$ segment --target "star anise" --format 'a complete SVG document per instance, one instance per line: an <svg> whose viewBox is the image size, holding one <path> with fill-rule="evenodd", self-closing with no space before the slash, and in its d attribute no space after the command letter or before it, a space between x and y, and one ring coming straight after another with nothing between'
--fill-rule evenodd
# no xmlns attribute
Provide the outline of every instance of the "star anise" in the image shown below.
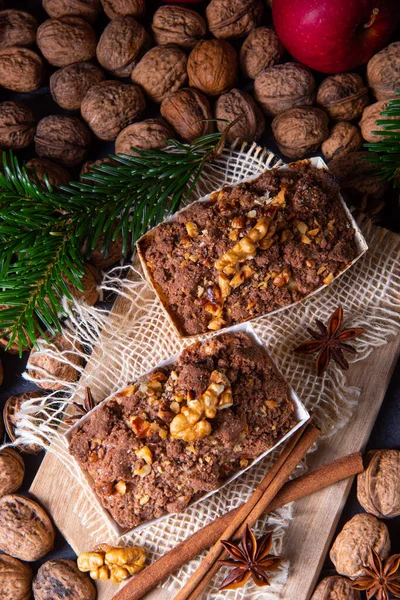
<svg viewBox="0 0 400 600"><path fill-rule="evenodd" d="M359 577L353 581L349 581L351 587L356 590L362 591L366 591L366 595L368 600L374 597L378 600L389 600L389 594L391 594L396 598L400 598L400 575L399 571L400 561L400 554L393 555L382 561L377 553L372 549L369 550L368 562L363 568L365 575Z"/></svg>
<svg viewBox="0 0 400 600"><path fill-rule="evenodd" d="M267 572L277 569L283 560L284 557L269 555L272 545L272 532L270 531L257 540L250 528L247 526L242 538L240 545L225 541L221 542L232 558L228 560L220 561L223 565L234 567L222 584L220 590L235 589L243 586L251 576L258 587L271 585L270 584Z"/></svg>
<svg viewBox="0 0 400 600"><path fill-rule="evenodd" d="M316 363L317 376L322 376L329 364L331 357L344 370L349 369L349 364L343 354L345 352L357 354L356 350L345 342L354 339L366 331L362 328L356 328L342 329L343 315L343 310L340 305L331 316L326 327L318 318L316 321L319 331L315 331L310 328L306 328L310 334L314 339L305 342L296 347L294 351L298 353L305 353L310 354L318 352Z"/></svg>
<svg viewBox="0 0 400 600"><path fill-rule="evenodd" d="M86 387L85 392L85 396L84 400L82 404L75 402L72 403L75 409L77 414L69 416L67 420L65 421L67 424L71 424L92 410L96 405L96 403L89 387Z"/></svg>

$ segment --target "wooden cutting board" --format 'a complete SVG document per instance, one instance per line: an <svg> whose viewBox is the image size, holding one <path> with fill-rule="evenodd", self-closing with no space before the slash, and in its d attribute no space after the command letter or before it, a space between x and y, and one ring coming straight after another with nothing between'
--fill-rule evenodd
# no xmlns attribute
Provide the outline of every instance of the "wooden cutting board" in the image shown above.
<svg viewBox="0 0 400 600"><path fill-rule="evenodd" d="M291 572L283 597L289 600L308 600L313 590L351 486L350 479L295 503L296 518L291 522L285 540L284 555L290 560ZM349 425L321 444L317 452L309 456L308 465L313 468L350 453L364 450L380 408L400 351L400 336L374 351L366 360L352 366L348 376L348 385L358 387L362 390L357 410ZM56 525L76 553L95 547L98 543L78 520L75 511L75 500L79 495L79 488L66 468L55 456L48 452L29 491L49 511ZM111 600L118 587L101 581L98 585L98 600ZM163 589L157 590L146 596L146 600L172 600L170 595ZM118 312L122 310L124 299L118 299L116 305ZM92 367L90 360L86 368L89 373Z"/></svg>

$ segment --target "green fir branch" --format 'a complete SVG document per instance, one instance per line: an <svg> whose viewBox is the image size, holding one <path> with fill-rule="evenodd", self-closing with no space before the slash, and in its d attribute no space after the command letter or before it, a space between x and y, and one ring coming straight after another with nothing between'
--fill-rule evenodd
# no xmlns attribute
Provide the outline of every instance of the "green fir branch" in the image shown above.
<svg viewBox="0 0 400 600"><path fill-rule="evenodd" d="M383 130L377 131L372 131L373 134L384 136L383 140L371 143L363 144L372 154L368 158L369 162L378 168L378 174L381 178L389 181L393 181L393 187L399 185L400 167L400 91L398 91L399 98L390 100L387 107L381 114L381 118L376 121L377 126L383 127ZM391 117L390 119L384 117Z"/></svg>

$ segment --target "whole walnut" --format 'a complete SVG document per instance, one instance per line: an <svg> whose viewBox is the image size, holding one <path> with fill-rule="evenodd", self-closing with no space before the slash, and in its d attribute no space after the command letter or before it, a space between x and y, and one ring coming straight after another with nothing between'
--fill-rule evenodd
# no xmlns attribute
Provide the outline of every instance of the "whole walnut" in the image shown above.
<svg viewBox="0 0 400 600"><path fill-rule="evenodd" d="M110 80L107 80L92 87L87 93L81 105L81 114L96 136L101 139L110 141L115 140L121 130L128 126L137 119L145 108L145 100L142 92L139 86Z"/></svg>
<svg viewBox="0 0 400 600"><path fill-rule="evenodd" d="M69 173L66 169L50 160L43 158L33 158L26 163L26 167L29 173L36 177L43 187L47 190L46 177L52 188L62 185L66 185L72 179Z"/></svg>
<svg viewBox="0 0 400 600"><path fill-rule="evenodd" d="M63 115L50 115L40 120L36 129L35 142L36 153L41 157L49 158L59 162L64 166L68 167L72 167L82 163L85 158L91 139L91 135L85 124L79 118Z"/></svg>
<svg viewBox="0 0 400 600"><path fill-rule="evenodd" d="M255 79L264 69L271 67L278 63L284 54L284 48L278 37L273 29L268 27L259 27L252 30L242 45L240 52L240 63L243 74L247 77Z"/></svg>
<svg viewBox="0 0 400 600"><path fill-rule="evenodd" d="M54 72L50 78L50 92L55 102L62 108L69 110L76 110L80 108L83 99L90 87L103 81L105 77L102 71L98 67L91 63L87 62L79 62L65 67Z"/></svg>
<svg viewBox="0 0 400 600"><path fill-rule="evenodd" d="M43 7L50 17L55 18L72 15L80 17L90 22L94 22L102 11L100 0L42 0Z"/></svg>
<svg viewBox="0 0 400 600"><path fill-rule="evenodd" d="M224 39L245 37L250 31L260 23L264 12L264 7L261 0L211 0L206 9L206 16L209 29L215 37Z"/></svg>
<svg viewBox="0 0 400 600"><path fill-rule="evenodd" d="M33 592L35 600L95 600L96 596L96 589L88 576L80 571L77 566L73 561L64 559L46 561L39 569L37 574L33 582Z"/></svg>
<svg viewBox="0 0 400 600"><path fill-rule="evenodd" d="M8 47L0 51L0 86L16 92L30 92L39 88L43 77L43 62L40 56L35 52L29 49L20 47Z"/></svg>
<svg viewBox="0 0 400 600"><path fill-rule="evenodd" d="M168 139L173 139L175 135L172 129L167 122L159 118L152 118L130 125L119 133L115 143L115 150L116 154L122 154L133 155L137 154L131 148L135 148L143 150L156 149L160 149L165 147Z"/></svg>
<svg viewBox="0 0 400 600"><path fill-rule="evenodd" d="M316 83L311 71L306 67L298 63L289 62L264 69L260 74L256 76L254 83L254 91L255 97L263 109L266 115L275 116L289 109L298 106L308 106L314 103Z"/></svg>
<svg viewBox="0 0 400 600"><path fill-rule="evenodd" d="M227 136L227 140L232 143L237 139L244 142L251 142L260 138L264 131L265 127L265 119L262 111L250 94L238 89L234 89L219 97L215 106L215 118L232 122L240 116L240 120L230 128ZM220 132L224 131L230 124L222 121L217 121L217 127Z"/></svg>
<svg viewBox="0 0 400 600"><path fill-rule="evenodd" d="M338 573L347 577L354 578L363 575L363 565L367 563L369 549L371 548L375 550L382 560L388 557L390 552L390 541L389 534L386 524L369 514L362 513L354 516L351 520L346 523L341 531L336 538L330 552L330 557Z"/></svg>
<svg viewBox="0 0 400 600"><path fill-rule="evenodd" d="M1 361L0 362L0 386L3 382L4 376L4 371Z"/></svg>
<svg viewBox="0 0 400 600"><path fill-rule="evenodd" d="M92 264L85 264L84 267L85 272L81 282L84 288L83 292L73 285L70 281L66 281L67 286L73 297L77 300L85 302L87 305L92 306L99 300L100 296L98 289L98 286L102 280L100 272Z"/></svg>
<svg viewBox="0 0 400 600"><path fill-rule="evenodd" d="M384 519L393 518L400 515L400 450L378 450L372 451L367 454L367 462L365 471L357 476L357 497L361 505L367 512Z"/></svg>
<svg viewBox="0 0 400 600"><path fill-rule="evenodd" d="M76 62L87 61L96 56L96 36L93 29L89 23L83 19L75 16L66 16L55 19L51 19L47 20L40 25L37 32L37 44L40 50L49 63L54 66L63 67Z"/></svg>
<svg viewBox="0 0 400 600"><path fill-rule="evenodd" d="M145 11L146 5L145 0L100 0L104 11L111 20L120 16L130 15L138 17L143 15Z"/></svg>
<svg viewBox="0 0 400 600"><path fill-rule="evenodd" d="M90 264L94 265L98 269L102 270L106 269L112 265L122 261L123 257L122 244L122 236L119 234L114 241L109 244L107 251L103 251L104 236L100 235L96 248L91 253L89 259Z"/></svg>
<svg viewBox="0 0 400 600"><path fill-rule="evenodd" d="M20 102L6 101L0 104L0 144L1 148L18 150L27 147L33 142L36 128L36 120L31 110L26 106Z"/></svg>
<svg viewBox="0 0 400 600"><path fill-rule="evenodd" d="M80 179L81 181L85 181L87 183L94 183L89 180L89 179L84 177L86 173L94 167L100 166L104 164L113 165L117 165L116 161L108 157L104 158L102 158L94 161L92 160L86 161L83 165L80 172Z"/></svg>
<svg viewBox="0 0 400 600"><path fill-rule="evenodd" d="M349 121L360 117L365 107L369 104L368 91L359 75L351 73L343 73L327 77L320 85L317 92L317 104L326 111L332 120L339 121Z"/></svg>
<svg viewBox="0 0 400 600"><path fill-rule="evenodd" d="M339 576L330 576L322 580L318 585L311 598L311 600L361 600L360 592L351 588L347 579Z"/></svg>
<svg viewBox="0 0 400 600"><path fill-rule="evenodd" d="M99 41L96 52L97 58L100 64L107 70L117 77L129 77L133 68L139 60L142 55L150 48L151 40L149 35L141 24L132 16L122 16L111 21L104 30Z"/></svg>
<svg viewBox="0 0 400 600"><path fill-rule="evenodd" d="M0 50L10 46L29 46L35 43L36 38L37 22L35 18L29 13L23 11L12 9L0 11Z"/></svg>
<svg viewBox="0 0 400 600"><path fill-rule="evenodd" d="M224 40L211 39L199 42L189 55L187 66L189 81L189 85L199 89L206 94L212 96L218 96L233 88L236 83L238 75L238 59L236 51L230 43Z"/></svg>
<svg viewBox="0 0 400 600"><path fill-rule="evenodd" d="M70 383L75 382L80 376L79 368L83 365L83 359L80 353L82 349L78 343L74 345L66 338L61 333L49 339L48 343L43 344L39 350L35 348L32 349L28 360L27 367L29 374L38 386L45 390L60 390ZM46 354L50 350L53 355Z"/></svg>
<svg viewBox="0 0 400 600"><path fill-rule="evenodd" d="M141 86L147 96L154 102L161 103L167 95L176 91L185 84L187 77L187 58L185 53L182 49L175 45L165 45L151 48L134 68L131 75L132 81Z"/></svg>
<svg viewBox="0 0 400 600"><path fill-rule="evenodd" d="M369 106L364 109L360 123L361 132L364 139L369 142L377 142L385 139L385 136L373 133L371 132L379 132L384 130L383 125L377 125L376 121L383 118L386 120L396 119L396 116L390 117L388 116L382 117L381 113L388 108L389 100L382 100ZM391 131L399 131L399 129Z"/></svg>
<svg viewBox="0 0 400 600"><path fill-rule="evenodd" d="M33 443L29 444L22 444L18 443L17 432L16 430L20 416L21 408L24 403L36 399L42 398L43 396L40 392L34 391L26 392L8 397L4 406L3 413L3 418L7 434L12 442L18 444L19 451L25 454L37 454L42 451L42 446ZM37 419L40 417L40 412L35 411L36 405L33 413Z"/></svg>
<svg viewBox="0 0 400 600"><path fill-rule="evenodd" d="M302 158L309 153L316 152L321 144L329 135L329 131L328 127L329 119L325 112L317 108L311 107L305 107L303 108L292 108L276 116L272 122L272 130L274 137L281 152L286 156L292 159L298 159Z"/></svg>
<svg viewBox="0 0 400 600"><path fill-rule="evenodd" d="M386 100L396 97L396 91L400 89L400 40L391 44L373 56L368 63L367 68L367 78L368 84L377 100Z"/></svg>
<svg viewBox="0 0 400 600"><path fill-rule="evenodd" d="M0 550L4 551L14 557L27 562L33 562L40 559L53 549L55 534L54 528L50 519L44 509L31 499L15 494L10 494L0 498Z"/></svg>
<svg viewBox="0 0 400 600"><path fill-rule="evenodd" d="M362 144L362 139L361 134L357 126L353 125L349 122L343 121L335 124L331 130L328 138L322 143L321 150L326 160L329 161L337 157L341 157L355 151L359 150Z"/></svg>
<svg viewBox="0 0 400 600"><path fill-rule="evenodd" d="M162 103L160 109L161 114L181 137L187 141L191 141L199 137L214 132L213 116L209 102L206 96L197 90L190 88L183 88L168 96Z"/></svg>
<svg viewBox="0 0 400 600"><path fill-rule="evenodd" d="M11 448L5 448L0 451L0 497L16 491L21 487L25 472L25 467L23 459L18 452Z"/></svg>
<svg viewBox="0 0 400 600"><path fill-rule="evenodd" d="M152 29L155 41L159 45L169 44L172 43L186 49L190 49L194 47L198 41L204 38L207 32L206 22L196 11L178 6L167 5L159 7L153 16Z"/></svg>
<svg viewBox="0 0 400 600"><path fill-rule="evenodd" d="M32 572L29 566L6 554L0 554L0 587L3 599L12 600L30 600L31 596L31 592Z"/></svg>

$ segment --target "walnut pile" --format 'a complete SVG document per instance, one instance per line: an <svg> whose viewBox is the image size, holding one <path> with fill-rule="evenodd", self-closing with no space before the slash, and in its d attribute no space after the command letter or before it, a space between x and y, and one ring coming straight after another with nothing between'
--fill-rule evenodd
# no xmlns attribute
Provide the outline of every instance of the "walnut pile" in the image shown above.
<svg viewBox="0 0 400 600"><path fill-rule="evenodd" d="M197 42L204 38L207 32L207 27L205 21L196 11L178 6L165 5L158 8L153 17L152 25L152 29L155 41L159 45L163 45L171 43L186 49L192 49L197 43Z"/></svg>
<svg viewBox="0 0 400 600"><path fill-rule="evenodd" d="M116 154L121 154L136 155L132 148L142 149L140 150L159 149L164 148L168 139L173 139L175 135L172 129L167 122L159 118L152 118L131 125L121 131L116 140L115 145L115 150Z"/></svg>
<svg viewBox="0 0 400 600"><path fill-rule="evenodd" d="M76 287L68 280L66 284L72 295L77 300L82 301L91 307L98 301L100 297L98 289L98 285L100 284L102 278L99 270L90 264L85 264L84 267L85 272L81 280L84 290L82 291Z"/></svg>
<svg viewBox="0 0 400 600"><path fill-rule="evenodd" d="M247 77L254 79L265 69L276 65L282 57L284 52L284 48L278 37L273 29L268 27L259 27L252 30L242 45L240 52L240 63L243 74Z"/></svg>
<svg viewBox="0 0 400 600"><path fill-rule="evenodd" d="M102 7L105 13L110 19L114 19L120 16L130 15L138 17L143 15L145 11L146 5L145 0L101 0Z"/></svg>
<svg viewBox="0 0 400 600"><path fill-rule="evenodd" d="M357 497L361 505L367 512L384 519L393 518L400 515L400 450L378 450L372 451L367 454L367 465L365 471L357 476Z"/></svg>
<svg viewBox="0 0 400 600"><path fill-rule="evenodd" d="M373 56L368 63L367 68L367 78L368 84L377 100L387 100L396 97L396 92L399 88L400 56L400 41L391 44Z"/></svg>
<svg viewBox="0 0 400 600"><path fill-rule="evenodd" d="M96 54L96 36L93 29L89 23L83 19L75 16L65 16L55 19L51 19L47 20L40 25L37 32L37 44L44 57L52 66L63 67L76 62L91 60Z"/></svg>
<svg viewBox="0 0 400 600"><path fill-rule="evenodd" d="M30 14L24 11L11 9L0 11L0 49L12 46L29 46L35 43L36 37L37 23L35 18Z"/></svg>
<svg viewBox="0 0 400 600"><path fill-rule="evenodd" d="M82 101L88 90L94 85L99 83L105 79L103 72L96 66L88 62L79 62L65 67L54 72L50 78L50 91L54 101L62 108L69 110L76 110L80 109Z"/></svg>
<svg viewBox="0 0 400 600"><path fill-rule="evenodd" d="M292 159L299 159L312 152L316 152L323 141L328 138L329 134L328 124L329 119L325 112L317 108L311 107L306 107L302 108L292 108L276 116L272 123L272 129L274 137L279 148L284 155Z"/></svg>
<svg viewBox="0 0 400 600"><path fill-rule="evenodd" d="M40 120L37 127L35 137L35 144L36 152L39 157L49 158L61 163L64 167L73 167L83 162L85 158L91 139L91 135L87 127L79 118L63 115L50 115Z"/></svg>
<svg viewBox="0 0 400 600"><path fill-rule="evenodd" d="M85 572L89 572L91 578L97 580L108 580L114 583L120 583L126 579L142 570L146 560L146 554L142 547L132 546L123 548L113 547L103 544L98 547L92 552L81 553L78 557L77 564L80 571Z"/></svg>
<svg viewBox="0 0 400 600"><path fill-rule="evenodd" d="M211 0L206 9L206 16L209 29L216 38L224 38L224 39L245 37L251 30L259 24L264 12L264 7L261 0Z"/></svg>
<svg viewBox="0 0 400 600"><path fill-rule="evenodd" d="M50 17L57 18L71 15L81 17L90 22L94 22L101 13L101 5L100 0L42 0L42 4L44 9Z"/></svg>
<svg viewBox="0 0 400 600"><path fill-rule="evenodd" d="M240 120L230 129L227 138L230 143L234 142L237 138L241 141L250 142L259 139L263 133L265 128L265 119L262 111L250 94L238 89L234 89L219 97L215 106L215 118L232 122L240 116ZM228 127L229 123L217 121L217 129L222 132Z"/></svg>
<svg viewBox="0 0 400 600"><path fill-rule="evenodd" d="M301 64L297 63L285 63L280 65L276 65L265 69L255 78L254 85L254 91L255 97L263 109L266 115L275 116L284 111L297 106L305 106L312 105L314 101L316 84L313 76L310 70Z"/></svg>
<svg viewBox="0 0 400 600"><path fill-rule="evenodd" d="M80 371L75 367L81 367L83 363L83 358L77 353L82 349L77 343L74 347L68 339L60 334L49 339L49 343L43 346L45 350L51 349L55 356L50 356L35 348L32 349L28 360L27 367L30 375L38 386L45 390L59 390L64 388L68 383L76 381L80 375Z"/></svg>
<svg viewBox="0 0 400 600"><path fill-rule="evenodd" d="M189 85L200 90L206 94L212 96L218 96L233 88L236 83L238 75L238 59L236 51L230 43L224 40L211 39L199 42L189 55L187 66L189 81Z"/></svg>
<svg viewBox="0 0 400 600"><path fill-rule="evenodd" d="M187 79L187 58L185 52L178 45L167 44L169 45L157 46L148 51L134 68L131 75L132 81L141 86L145 93L153 102L160 103L171 93L175 92L184 85Z"/></svg>
<svg viewBox="0 0 400 600"><path fill-rule="evenodd" d="M345 578L338 576L330 576L322 580L318 585L311 598L311 600L361 600L361 595L359 591L353 590Z"/></svg>
<svg viewBox="0 0 400 600"><path fill-rule="evenodd" d="M17 442L16 429L22 404L27 401L43 397L41 393L36 391L31 391L15 395L9 397L4 405L3 418L7 434L12 442ZM37 454L42 451L42 447L40 445L31 443L33 444L25 445L18 444L19 451L25 454ZM34 414L39 417L38 413Z"/></svg>
<svg viewBox="0 0 400 600"><path fill-rule="evenodd" d="M30 600L31 596L31 592L32 572L29 566L6 554L0 554L0 588L3 598L9 600Z"/></svg>
<svg viewBox="0 0 400 600"><path fill-rule="evenodd" d="M40 559L53 549L55 534L54 528L49 517L42 507L32 500L28 498L15 494L10 494L0 498L0 550L6 552L15 558L28 562L33 562Z"/></svg>
<svg viewBox="0 0 400 600"><path fill-rule="evenodd" d="M117 77L129 77L133 68L144 53L150 48L151 40L149 35L141 24L132 16L124 16L113 19L104 30L98 43L96 53L99 63L107 70Z"/></svg>
<svg viewBox="0 0 400 600"><path fill-rule="evenodd" d="M45 189L47 189L46 177L51 187L57 187L60 185L66 185L71 179L69 172L61 166L45 158L33 158L26 163L26 167L30 175L36 178Z"/></svg>
<svg viewBox="0 0 400 600"><path fill-rule="evenodd" d="M351 520L346 523L341 531L336 538L330 552L330 557L338 573L347 577L354 578L363 575L363 565L367 563L369 549L373 548L382 559L386 558L390 552L390 541L387 526L373 515L362 513L354 516Z"/></svg>
<svg viewBox="0 0 400 600"><path fill-rule="evenodd" d="M17 47L9 47L0 51L0 86L16 92L30 92L38 89L42 81L43 75L43 62L40 56L35 52L27 48Z"/></svg>
<svg viewBox="0 0 400 600"><path fill-rule="evenodd" d="M27 147L33 142L36 128L36 120L31 110L26 106L20 102L7 101L0 103L0 146L4 149L8 149L19 150Z"/></svg>
<svg viewBox="0 0 400 600"><path fill-rule="evenodd" d="M351 73L343 73L327 77L320 85L317 92L317 104L326 111L332 120L339 121L350 121L360 117L365 107L369 104L368 91L359 75Z"/></svg>
<svg viewBox="0 0 400 600"><path fill-rule="evenodd" d="M17 451L11 448L5 448L0 451L0 496L12 493L18 490L22 484L25 472L25 467L23 459Z"/></svg>
<svg viewBox="0 0 400 600"><path fill-rule="evenodd" d="M391 119L396 119L396 116L390 117L388 116L382 117L381 113L388 108L389 100L382 100L368 106L364 109L360 123L361 132L364 139L369 142L377 142L383 140L386 136L373 133L371 132L378 132L383 131L383 126L375 124L377 120L382 118L390 120Z"/></svg>
<svg viewBox="0 0 400 600"><path fill-rule="evenodd" d="M95 600L96 596L96 590L89 577L81 572L73 561L64 559L46 561L39 569L33 581L33 591L35 600L59 600L63 599L74 600Z"/></svg>
<svg viewBox="0 0 400 600"><path fill-rule="evenodd" d="M81 114L96 136L101 139L110 141L115 140L121 130L128 126L137 119L145 108L145 100L142 91L138 86L111 80L106 80L90 88L85 97L81 105Z"/></svg>
<svg viewBox="0 0 400 600"><path fill-rule="evenodd" d="M191 141L203 135L210 133L214 130L214 123L206 120L214 119L209 102L206 96L197 90L190 88L183 88L165 98L161 105L160 110L162 116L184 140Z"/></svg>
<svg viewBox="0 0 400 600"><path fill-rule="evenodd" d="M337 157L341 157L360 149L363 142L361 134L358 127L346 121L342 121L335 124L332 128L328 138L322 143L321 150L327 162Z"/></svg>

